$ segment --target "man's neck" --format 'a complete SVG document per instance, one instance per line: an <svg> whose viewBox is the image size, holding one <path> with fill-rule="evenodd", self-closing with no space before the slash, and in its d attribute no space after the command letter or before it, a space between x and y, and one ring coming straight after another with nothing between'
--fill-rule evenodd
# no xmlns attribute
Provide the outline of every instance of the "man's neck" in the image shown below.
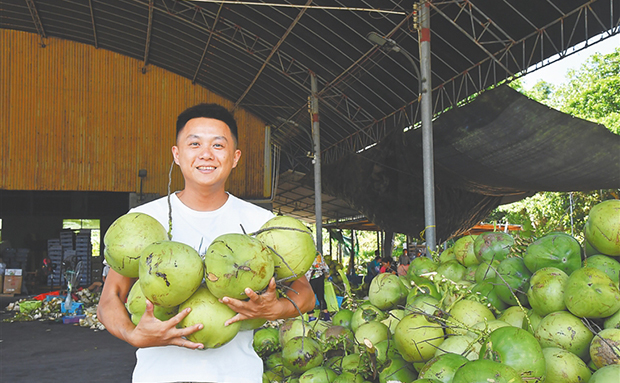
<svg viewBox="0 0 620 383"><path fill-rule="evenodd" d="M229 196L223 188L216 191L204 190L196 190L188 187L176 194L183 204L195 211L215 211L224 205L228 199Z"/></svg>

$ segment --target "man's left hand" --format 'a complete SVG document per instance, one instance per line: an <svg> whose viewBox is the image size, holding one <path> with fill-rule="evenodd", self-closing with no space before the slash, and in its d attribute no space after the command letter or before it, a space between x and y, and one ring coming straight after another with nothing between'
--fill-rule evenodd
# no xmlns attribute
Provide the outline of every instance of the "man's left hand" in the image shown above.
<svg viewBox="0 0 620 383"><path fill-rule="evenodd" d="M266 293L258 294L250 288L246 288L245 292L250 300L240 300L229 297L220 298L220 302L225 304L237 313L234 317L225 322L225 326L238 321L255 318L262 318L270 320L278 319L278 295L276 288L275 277L270 280Z"/></svg>

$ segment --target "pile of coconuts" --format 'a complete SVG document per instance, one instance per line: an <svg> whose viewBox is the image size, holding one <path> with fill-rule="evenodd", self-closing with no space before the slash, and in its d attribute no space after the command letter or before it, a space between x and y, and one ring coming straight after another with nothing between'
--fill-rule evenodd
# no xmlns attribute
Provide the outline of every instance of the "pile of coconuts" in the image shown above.
<svg viewBox="0 0 620 383"><path fill-rule="evenodd" d="M371 383L401 382L406 383L504 383L620 383L620 200L608 200L593 206L585 227L583 245L568 233L552 232L538 238L525 239L502 231L458 238L454 244L433 259L422 257L413 259L406 276L379 274L370 284L368 297L343 300L352 304L343 306L329 321L316 320L308 323L303 317L289 319L277 328L262 328L255 330L254 347L265 363L263 382L338 383L348 382Z"/></svg>
<svg viewBox="0 0 620 383"><path fill-rule="evenodd" d="M202 344L207 348L216 348L230 342L240 330L253 330L263 325L267 321L259 318L242 321L224 327L226 321L237 314L218 300L225 296L243 300L248 298L244 291L248 287L259 293L266 289L273 276L278 284L293 281L306 273L315 259L316 251L311 231L299 220L286 216L276 216L264 224L258 232L246 235L234 233L225 234L215 238L202 257L193 247L169 239L165 229L157 220L144 213L127 213L114 221L104 236L104 256L109 266L123 276L138 279L129 292L126 307L133 323L137 325L146 309L146 298L154 304L154 316L162 321L170 319L181 310L191 306L191 311L178 325L182 328L202 323L204 328L186 337L190 340Z"/></svg>

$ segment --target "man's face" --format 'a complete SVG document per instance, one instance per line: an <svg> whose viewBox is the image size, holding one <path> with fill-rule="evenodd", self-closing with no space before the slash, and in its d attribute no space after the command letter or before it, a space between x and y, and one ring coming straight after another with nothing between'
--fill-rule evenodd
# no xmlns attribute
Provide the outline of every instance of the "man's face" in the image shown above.
<svg viewBox="0 0 620 383"><path fill-rule="evenodd" d="M235 142L228 125L219 120L208 118L195 118L188 121L184 128L180 131L177 137L177 145L172 148L175 163L179 165L184 177L186 187L219 187L224 188L225 183L232 170L236 166L241 155L241 151L236 148Z"/></svg>

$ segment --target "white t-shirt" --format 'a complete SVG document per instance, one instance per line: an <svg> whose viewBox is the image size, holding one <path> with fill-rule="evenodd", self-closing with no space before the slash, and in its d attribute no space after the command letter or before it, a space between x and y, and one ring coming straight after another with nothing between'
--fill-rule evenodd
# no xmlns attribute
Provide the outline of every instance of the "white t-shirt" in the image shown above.
<svg viewBox="0 0 620 383"><path fill-rule="evenodd" d="M140 349L136 352L137 362L133 374L133 383L150 382L211 382L262 383L263 363L252 347L253 331L240 331L230 342L218 348L201 350L192 350L176 346L153 347ZM195 211L185 206L174 193L170 198L172 209L172 240L190 245L202 255L214 239L222 234L233 233L243 233L242 226L247 234L256 231L274 215L267 210L230 195L226 203L218 210L206 212ZM167 196L137 207L129 211L145 213L155 218L168 230L169 212Z"/></svg>

